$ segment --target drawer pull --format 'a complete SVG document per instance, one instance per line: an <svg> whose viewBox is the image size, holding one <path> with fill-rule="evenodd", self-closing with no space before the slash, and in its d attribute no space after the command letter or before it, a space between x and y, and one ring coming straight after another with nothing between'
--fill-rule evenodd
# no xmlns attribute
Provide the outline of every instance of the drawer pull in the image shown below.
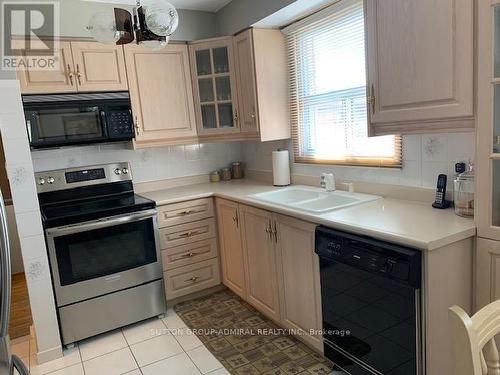
<svg viewBox="0 0 500 375"><path fill-rule="evenodd" d="M194 235L198 234L198 232L194 231L193 232L189 231L190 232L186 232L179 235L179 237L186 238L188 238Z"/></svg>
<svg viewBox="0 0 500 375"><path fill-rule="evenodd" d="M184 210L186 211L182 211L177 214L180 216L185 216L190 214L193 213L193 210Z"/></svg>
<svg viewBox="0 0 500 375"><path fill-rule="evenodd" d="M196 255L200 255L198 253L190 252L186 254L184 254L180 257L183 258L190 258Z"/></svg>
<svg viewBox="0 0 500 375"><path fill-rule="evenodd" d="M198 281L199 277L195 276L192 277L184 281L187 283L194 283Z"/></svg>

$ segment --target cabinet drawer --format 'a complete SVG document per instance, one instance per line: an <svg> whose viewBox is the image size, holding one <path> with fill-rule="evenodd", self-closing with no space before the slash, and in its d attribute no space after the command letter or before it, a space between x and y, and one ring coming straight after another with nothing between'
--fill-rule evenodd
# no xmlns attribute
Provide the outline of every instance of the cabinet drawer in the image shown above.
<svg viewBox="0 0 500 375"><path fill-rule="evenodd" d="M211 218L186 224L183 224L160 229L160 239L161 249L167 249L178 246L184 245L203 240L214 238L216 236L215 223L215 218Z"/></svg>
<svg viewBox="0 0 500 375"><path fill-rule="evenodd" d="M158 219L159 227L166 227L196 221L214 216L213 202L213 198L206 198L173 204L157 207L158 215Z"/></svg>
<svg viewBox="0 0 500 375"><path fill-rule="evenodd" d="M164 278L166 286L166 294L168 300L189 294L221 284L220 283L220 277L219 262L218 258L213 259L182 267L177 268L164 273Z"/></svg>
<svg viewBox="0 0 500 375"><path fill-rule="evenodd" d="M217 249L217 240L215 239L206 240L176 247L172 247L162 251L163 270L168 270L202 261L217 257L218 254Z"/></svg>

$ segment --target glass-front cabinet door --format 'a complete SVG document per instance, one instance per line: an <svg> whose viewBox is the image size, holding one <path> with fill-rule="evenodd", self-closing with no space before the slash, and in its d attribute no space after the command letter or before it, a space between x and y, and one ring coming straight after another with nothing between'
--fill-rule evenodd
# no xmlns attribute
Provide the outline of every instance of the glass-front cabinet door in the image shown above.
<svg viewBox="0 0 500 375"><path fill-rule="evenodd" d="M477 161L475 211L476 222L478 227L478 236L486 238L500 240L500 0L490 0L488 1L480 1L478 12L479 18L478 27L479 31L478 48L478 64L477 71L478 93L477 120Z"/></svg>
<svg viewBox="0 0 500 375"><path fill-rule="evenodd" d="M239 127L233 53L232 40L231 36L204 41L196 42L190 45L191 63L197 118L198 134L203 135L232 134L239 131Z"/></svg>

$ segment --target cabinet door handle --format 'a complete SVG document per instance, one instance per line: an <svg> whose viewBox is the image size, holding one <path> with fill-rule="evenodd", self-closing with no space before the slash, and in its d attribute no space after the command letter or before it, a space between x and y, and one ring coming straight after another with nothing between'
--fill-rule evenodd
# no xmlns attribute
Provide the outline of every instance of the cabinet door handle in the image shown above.
<svg viewBox="0 0 500 375"><path fill-rule="evenodd" d="M69 64L67 66L67 75L70 81L71 86L73 86L74 85L73 78L74 75Z"/></svg>
<svg viewBox="0 0 500 375"><path fill-rule="evenodd" d="M140 134L140 130L138 118L139 117L135 116L134 126L136 130L136 134L138 135Z"/></svg>
<svg viewBox="0 0 500 375"><path fill-rule="evenodd" d="M233 223L234 221L236 225L236 227L239 227L239 219L238 214L236 211L235 214L232 219L233 219Z"/></svg>
<svg viewBox="0 0 500 375"><path fill-rule="evenodd" d="M76 74L78 82L79 83L77 84L81 86L82 82L81 84L81 78L82 74L80 73L79 64L76 64L76 70L77 68Z"/></svg>
<svg viewBox="0 0 500 375"><path fill-rule="evenodd" d="M273 230L272 229L272 223L270 219L269 218L268 225L266 227L266 232L272 241Z"/></svg>
<svg viewBox="0 0 500 375"><path fill-rule="evenodd" d="M239 120L238 112L236 110L234 116L233 120L234 118L234 123L237 124L238 124Z"/></svg>
<svg viewBox="0 0 500 375"><path fill-rule="evenodd" d="M277 225L275 221L273 227L273 232L275 243L278 243L278 239L277 234L278 236L277 229Z"/></svg>
<svg viewBox="0 0 500 375"><path fill-rule="evenodd" d="M370 89L370 94L367 99L367 102L370 106L371 113L374 114L375 110L375 104L376 100L374 86L375 85L371 84Z"/></svg>

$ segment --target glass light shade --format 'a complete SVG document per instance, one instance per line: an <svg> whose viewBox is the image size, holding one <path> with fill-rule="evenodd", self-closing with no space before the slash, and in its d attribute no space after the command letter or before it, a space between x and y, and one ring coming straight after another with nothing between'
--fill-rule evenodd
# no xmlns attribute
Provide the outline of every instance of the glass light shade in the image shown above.
<svg viewBox="0 0 500 375"><path fill-rule="evenodd" d="M103 13L95 13L90 19L87 28L95 40L107 44L115 44L121 37L124 33L117 30L115 18L113 14Z"/></svg>
<svg viewBox="0 0 500 375"><path fill-rule="evenodd" d="M174 6L165 0L145 0L140 2L145 12L145 18L147 27L150 31L159 36L169 36L177 29L179 21L178 13Z"/></svg>
<svg viewBox="0 0 500 375"><path fill-rule="evenodd" d="M159 50L163 48L168 45L169 40L169 36L168 38L167 36L165 41L151 40L146 40L139 42L139 44L149 49L154 50Z"/></svg>

